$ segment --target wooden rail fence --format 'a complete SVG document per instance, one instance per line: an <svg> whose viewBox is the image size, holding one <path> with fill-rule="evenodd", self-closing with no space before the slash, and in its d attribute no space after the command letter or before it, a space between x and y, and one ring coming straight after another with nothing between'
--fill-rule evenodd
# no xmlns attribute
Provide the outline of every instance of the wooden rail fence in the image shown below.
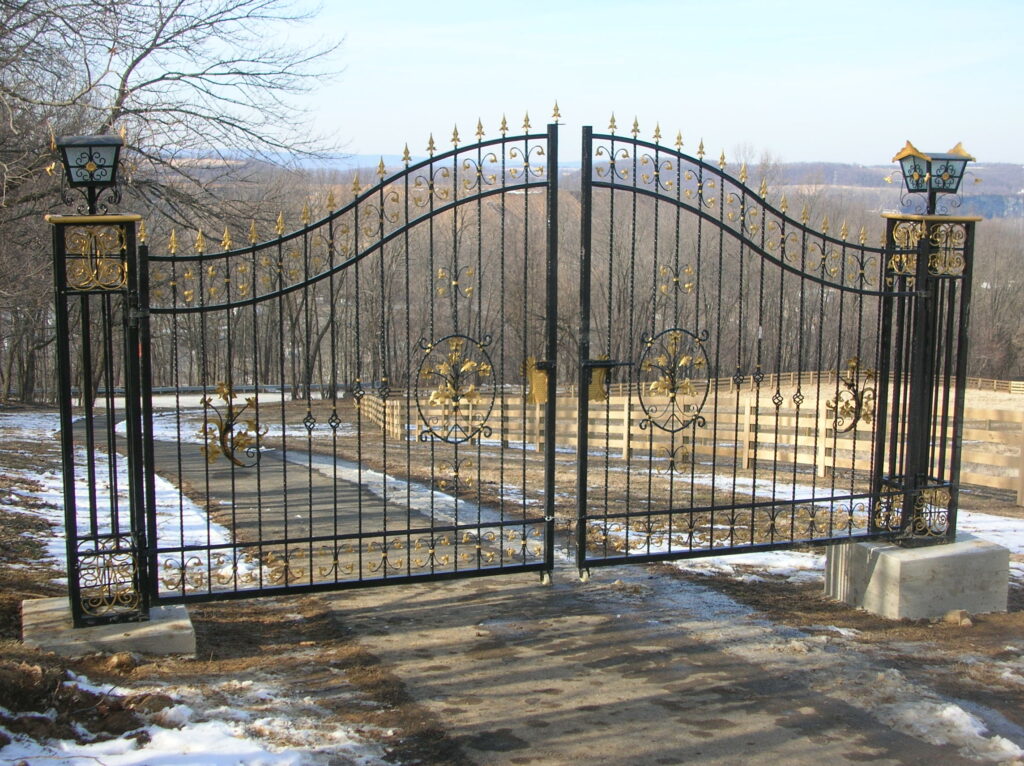
<svg viewBox="0 0 1024 766"><path fill-rule="evenodd" d="M763 381L760 402L743 385L739 397L731 381L722 380L717 409L705 405L706 426L686 431L681 442L695 460L724 459L749 469L755 457L814 468L820 477L835 469L867 468L871 457L872 426L861 423L855 430L843 434L834 427L834 413L824 405L833 392L823 385L817 404L810 395L799 410L788 404L778 410L763 392L767 383ZM966 408L964 418L961 482L1015 492L1017 505L1024 506L1024 410L989 408ZM636 395L621 394L613 385L606 401L593 403L588 426L589 448L618 456L645 454L669 457L671 436L657 428L641 428L643 413ZM491 430L483 441L540 450L548 435L543 405L529 403L522 395L498 397L485 409L463 406L462 417L485 419ZM445 409L401 398L385 400L368 395L359 402L363 415L393 439L417 439L427 428L422 419L444 421ZM558 395L553 436L559 449L575 450L579 431L576 397L569 392ZM780 375L779 387L819 382L817 374ZM985 389L1013 392L1016 381L983 381L988 384L1005 383L1008 387L989 387ZM718 414L713 418L708 414L713 408ZM777 387L773 377L769 391Z"/></svg>

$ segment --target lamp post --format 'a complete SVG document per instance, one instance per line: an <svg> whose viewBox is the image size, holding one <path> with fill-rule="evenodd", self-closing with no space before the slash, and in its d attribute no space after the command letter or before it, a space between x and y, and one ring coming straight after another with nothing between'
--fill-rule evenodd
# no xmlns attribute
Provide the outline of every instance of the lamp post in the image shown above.
<svg viewBox="0 0 1024 766"><path fill-rule="evenodd" d="M115 135L93 135L89 136L66 136L56 139L56 145L60 151L65 177L69 186L83 190L86 195L89 215L96 215L98 198L103 190L116 187L119 156L123 142L121 138Z"/></svg>
<svg viewBox="0 0 1024 766"><path fill-rule="evenodd" d="M959 143L946 153L933 153L927 154L919 150L908 140L903 149L894 156L892 161L900 163L905 185L909 193L927 193L926 215L935 215L937 194L957 193L962 180L967 162L975 160Z"/></svg>
<svg viewBox="0 0 1024 766"><path fill-rule="evenodd" d="M967 163L975 159L958 144L946 153L924 153L908 142L892 159L899 163L907 193L926 195L924 213L882 213L887 222L883 271L884 296L880 309L882 336L876 379L888 382L878 401L876 422L883 436L875 442L874 455L878 465L887 465L886 472L875 480L881 498L878 527L897 533L900 544L913 545L955 541L960 474L964 400L968 353L968 328L975 227L979 217L937 214L937 196L958 193Z"/></svg>
<svg viewBox="0 0 1024 766"><path fill-rule="evenodd" d="M148 370L149 346L146 247L138 241L136 228L142 216L131 214L109 214L99 198L106 192L111 202L118 202L118 163L123 142L117 135L61 137L54 142L59 149L67 186L61 186L61 198L70 205L69 189L81 189L87 203L87 214L45 216L53 232L56 343L70 614L75 627L148 619L151 591L147 571L146 512L152 494L146 471L151 465L143 421L151 417ZM107 470L110 476L128 475L127 487L102 479ZM113 424L122 418L126 426L123 437Z"/></svg>

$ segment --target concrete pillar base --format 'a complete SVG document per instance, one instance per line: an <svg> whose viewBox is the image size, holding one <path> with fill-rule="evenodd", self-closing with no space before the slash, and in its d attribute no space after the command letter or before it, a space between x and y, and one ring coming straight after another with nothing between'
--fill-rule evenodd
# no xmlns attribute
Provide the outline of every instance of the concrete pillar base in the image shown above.
<svg viewBox="0 0 1024 766"><path fill-rule="evenodd" d="M830 597L881 616L892 619L940 618L953 610L965 610L972 614L1007 611L1009 551L1003 547L967 534L958 534L954 543L916 548L903 548L887 542L862 542L837 544L827 549L824 593Z"/></svg>
<svg viewBox="0 0 1024 766"><path fill-rule="evenodd" d="M125 623L79 628L73 628L69 601L66 597L48 598L22 601L23 644L68 657L78 657L97 652L109 653L128 652L152 655L195 655L197 639L185 605L176 605L152 608L148 622Z"/></svg>

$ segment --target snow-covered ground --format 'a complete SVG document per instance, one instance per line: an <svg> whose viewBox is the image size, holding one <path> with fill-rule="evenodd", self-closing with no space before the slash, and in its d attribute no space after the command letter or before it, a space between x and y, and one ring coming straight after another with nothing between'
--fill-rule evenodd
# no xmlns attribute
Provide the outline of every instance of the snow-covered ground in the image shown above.
<svg viewBox="0 0 1024 766"><path fill-rule="evenodd" d="M273 685L230 682L215 690L226 701L211 707L208 701L211 690L185 686L131 689L135 693L154 691L170 695L180 703L161 711L145 729L149 741L142 746L135 734L83 745L68 740L44 743L5 731L12 741L0 750L0 763L27 764L134 766L158 764L165 766L291 766L339 763L383 766L383 749L342 726L323 731L318 708L301 700L288 700ZM45 544L56 568L66 570L63 524L63 486L60 471L20 471L7 468L4 473L43 485L41 491L18 492L32 507L15 503L0 505L6 512L39 514L55 525ZM179 494L171 484L158 478L157 505L163 540L230 542L229 531L209 520L199 507ZM0 435L52 445L59 423L56 413L0 413ZM93 687L83 676L66 681L97 693L118 696L118 689ZM107 476L106 455L97 454L98 476ZM284 747L273 744L283 738L303 745ZM80 493L78 508L86 508L86 497ZM117 479L121 489L127 486L127 476ZM86 514L80 516L80 524L89 522ZM282 709L289 710L289 716L281 716Z"/></svg>

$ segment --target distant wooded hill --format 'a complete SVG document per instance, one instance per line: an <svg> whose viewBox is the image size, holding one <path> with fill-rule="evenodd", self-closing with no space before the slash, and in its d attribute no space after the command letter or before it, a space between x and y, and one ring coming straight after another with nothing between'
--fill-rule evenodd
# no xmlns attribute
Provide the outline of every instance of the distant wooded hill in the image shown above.
<svg viewBox="0 0 1024 766"><path fill-rule="evenodd" d="M848 201L871 210L894 210L900 207L901 182L896 164L867 166L853 164L818 162L801 163L779 163L765 169L773 189L783 194L788 187L802 195L827 188L846 195ZM1024 217L1024 165L1005 163L971 163L963 186L962 205L949 213L997 218ZM334 169L345 170L366 169L367 173L375 172L382 158L389 171L401 167L401 157L397 155L378 156L352 155L330 161L327 165ZM579 162L563 162L559 164L570 179L578 172ZM756 187L760 179L761 167L750 167L751 185ZM415 163L426 158L414 158ZM733 172L739 171L731 166Z"/></svg>

